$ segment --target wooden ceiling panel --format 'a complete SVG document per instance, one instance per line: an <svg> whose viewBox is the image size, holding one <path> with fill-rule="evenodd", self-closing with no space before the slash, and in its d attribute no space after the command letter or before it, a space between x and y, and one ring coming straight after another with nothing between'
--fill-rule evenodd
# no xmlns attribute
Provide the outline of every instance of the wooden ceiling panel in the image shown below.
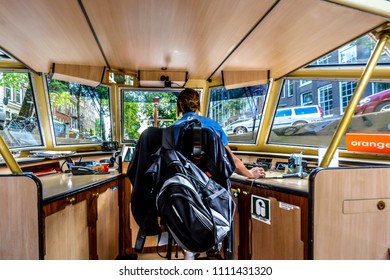
<svg viewBox="0 0 390 280"><path fill-rule="evenodd" d="M386 22L384 18L372 15L322 1L304 0L282 0L277 5L257 28L219 70L271 70L271 78L279 78L288 73L299 68L346 43Z"/></svg>
<svg viewBox="0 0 390 280"><path fill-rule="evenodd" d="M187 70L190 79L207 79L215 72L213 79L221 77L221 71L252 70L270 70L271 77L278 78L302 66L387 21L384 17L376 16L320 0L142 0L80 0L30 0L0 0L0 47L37 72L48 73L52 63L76 65L107 66L117 70L157 70L164 66L171 70ZM84 7L108 63L107 65L104 57L83 13L80 3ZM251 33L252 28L264 17L259 25Z"/></svg>
<svg viewBox="0 0 390 280"><path fill-rule="evenodd" d="M152 0L139 1L133 0L116 0L112 1L98 0L83 0L84 5L111 67L118 69L136 70L141 69L159 69L164 66L170 69L176 69L187 70L190 78L199 79L207 79L223 60L273 4L276 0L185 0L172 0L168 1Z"/></svg>
<svg viewBox="0 0 390 280"><path fill-rule="evenodd" d="M38 72L48 73L52 63L75 64L97 66L105 66L104 59L95 41L77 0L62 0L58 1L48 0L0 0L0 48L3 48L22 62L34 70Z"/></svg>

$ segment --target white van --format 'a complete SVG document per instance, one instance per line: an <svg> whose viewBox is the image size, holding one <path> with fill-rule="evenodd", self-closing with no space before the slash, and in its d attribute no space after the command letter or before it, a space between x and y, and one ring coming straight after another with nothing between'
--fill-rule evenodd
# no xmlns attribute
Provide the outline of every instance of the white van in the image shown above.
<svg viewBox="0 0 390 280"><path fill-rule="evenodd" d="M309 105L307 106L289 107L277 109L272 128L276 128L284 126L293 126L303 124L322 119L323 115L323 111L319 105ZM226 134L236 134L238 135L250 132L255 128L259 126L261 114L256 117L255 123L253 118L245 119L236 121L223 128Z"/></svg>
<svg viewBox="0 0 390 280"><path fill-rule="evenodd" d="M301 106L297 107L281 108L277 110L274 120L273 124L273 128L275 128L283 126L287 126L305 124L312 121L321 120L323 117L323 111L319 105L310 105L308 106Z"/></svg>

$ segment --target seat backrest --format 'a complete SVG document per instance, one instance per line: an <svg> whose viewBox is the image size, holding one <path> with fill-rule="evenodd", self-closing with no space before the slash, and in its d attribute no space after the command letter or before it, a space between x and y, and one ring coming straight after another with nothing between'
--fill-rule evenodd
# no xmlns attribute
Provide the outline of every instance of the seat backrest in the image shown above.
<svg viewBox="0 0 390 280"><path fill-rule="evenodd" d="M211 178L222 186L228 189L230 186L230 181L229 179L235 169L234 161L229 151L226 149L218 135L208 128L201 127L199 123L195 122L190 122L190 125L181 127L178 141L177 142L176 149L180 151L183 155L192 161ZM196 153L200 150L200 154Z"/></svg>

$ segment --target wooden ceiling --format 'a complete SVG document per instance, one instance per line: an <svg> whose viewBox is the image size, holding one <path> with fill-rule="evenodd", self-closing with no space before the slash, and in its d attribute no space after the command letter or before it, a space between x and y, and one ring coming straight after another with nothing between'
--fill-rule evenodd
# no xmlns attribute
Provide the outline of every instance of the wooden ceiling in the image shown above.
<svg viewBox="0 0 390 280"><path fill-rule="evenodd" d="M52 63L98 66L105 66L114 70L136 71L141 70L158 70L165 66L171 70L187 70L190 79L220 79L222 70L270 70L271 77L278 78L303 66L329 52L387 22L386 18L321 0L125 0L0 0L0 47L36 72L49 73Z"/></svg>

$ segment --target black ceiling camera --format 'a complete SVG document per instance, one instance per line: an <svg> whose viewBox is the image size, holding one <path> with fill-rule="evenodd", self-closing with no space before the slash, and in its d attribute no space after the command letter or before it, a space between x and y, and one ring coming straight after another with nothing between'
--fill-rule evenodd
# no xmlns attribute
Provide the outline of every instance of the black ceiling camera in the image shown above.
<svg viewBox="0 0 390 280"><path fill-rule="evenodd" d="M160 78L161 81L164 81L164 87L171 87L171 81L169 80L169 76L164 76L163 74Z"/></svg>

